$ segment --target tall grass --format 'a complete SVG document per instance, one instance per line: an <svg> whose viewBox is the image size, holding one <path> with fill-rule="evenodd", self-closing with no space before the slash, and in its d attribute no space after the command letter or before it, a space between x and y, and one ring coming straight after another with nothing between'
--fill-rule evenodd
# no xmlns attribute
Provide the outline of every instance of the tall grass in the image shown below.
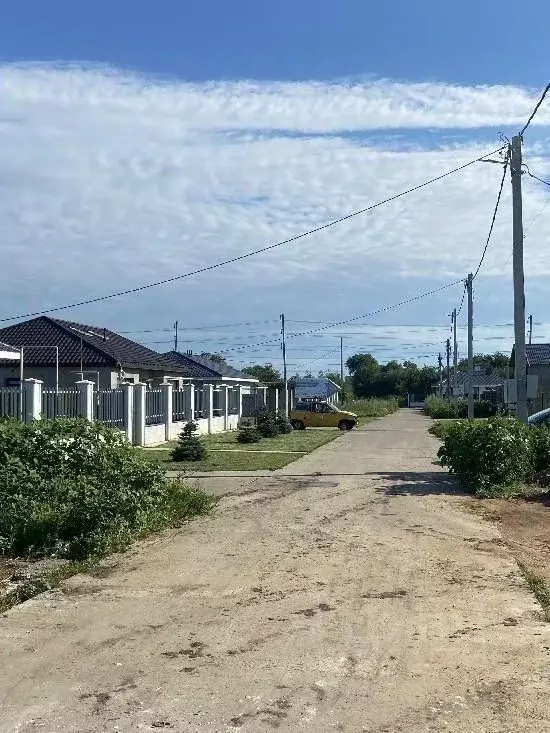
<svg viewBox="0 0 550 733"><path fill-rule="evenodd" d="M360 417L382 417L395 412L398 408L398 399L394 397L388 398L374 398L354 400L345 403L345 409L355 413Z"/></svg>

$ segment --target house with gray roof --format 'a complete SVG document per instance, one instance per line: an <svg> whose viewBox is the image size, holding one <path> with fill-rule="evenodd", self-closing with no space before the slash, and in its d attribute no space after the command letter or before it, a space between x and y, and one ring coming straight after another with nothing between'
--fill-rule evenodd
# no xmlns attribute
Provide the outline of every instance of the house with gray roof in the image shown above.
<svg viewBox="0 0 550 733"><path fill-rule="evenodd" d="M486 374L483 369L479 368L474 373L472 381L474 400L486 400L500 403L503 402L504 386L505 378L496 374ZM469 374L460 370L457 374L456 396L465 398L468 394ZM447 381L445 378L442 382L442 392L445 396L447 392ZM432 386L432 391L437 394L439 391L439 381ZM452 374L450 384L452 390L454 384Z"/></svg>
<svg viewBox="0 0 550 733"><path fill-rule="evenodd" d="M200 357L189 358L182 355L160 354L109 329L45 316L41 316L0 329L0 341L11 345L4 350L0 345L0 387L19 384L19 355L21 348L23 353L23 377L41 379L45 385L55 386L57 368L60 387L72 387L77 380L86 379L94 382L101 389L114 389L124 382L143 382L155 387L168 380L178 387L185 382L195 382L202 384L219 381L243 381L247 386L258 381L247 375L243 375L227 365L218 365Z"/></svg>

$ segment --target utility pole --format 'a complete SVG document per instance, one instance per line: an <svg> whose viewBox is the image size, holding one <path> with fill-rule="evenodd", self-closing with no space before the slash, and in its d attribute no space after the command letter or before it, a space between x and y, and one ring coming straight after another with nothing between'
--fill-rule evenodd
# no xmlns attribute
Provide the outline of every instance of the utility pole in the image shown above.
<svg viewBox="0 0 550 733"><path fill-rule="evenodd" d="M468 310L468 396L468 419L474 419L474 397L473 392L474 370L473 347L473 276L470 272L466 281Z"/></svg>
<svg viewBox="0 0 550 733"><path fill-rule="evenodd" d="M345 401L344 369L343 352L343 338L341 335L340 340L340 368L341 390L341 394L342 396L341 401L343 405Z"/></svg>
<svg viewBox="0 0 550 733"><path fill-rule="evenodd" d="M529 315L529 338L528 342L530 346L532 343L533 322L533 315Z"/></svg>
<svg viewBox="0 0 550 733"><path fill-rule="evenodd" d="M453 332L453 398L456 403L457 395L457 369L458 359L457 336L457 311L455 307L452 314Z"/></svg>
<svg viewBox="0 0 550 733"><path fill-rule="evenodd" d="M439 378L439 397L442 397L442 362L442 357L441 353L439 353L438 358Z"/></svg>
<svg viewBox="0 0 550 733"><path fill-rule="evenodd" d="M281 344L283 360L283 371L284 391L283 408L284 406L285 415L288 416L288 385L287 374L286 351L285 317L285 315L281 313L280 317L281 323L281 335L282 337Z"/></svg>
<svg viewBox="0 0 550 733"><path fill-rule="evenodd" d="M527 402L526 358L525 337L525 304L524 281L523 248L522 197L522 186L521 182L522 170L522 135L517 135L512 138L510 149L511 162L510 162L512 189L513 215L513 270L514 292L514 323L515 345L515 377L517 388L517 398L516 417L526 424L528 415Z"/></svg>
<svg viewBox="0 0 550 733"><path fill-rule="evenodd" d="M179 323L177 319L174 324L174 331L175 329L174 338L174 351L178 352L178 329Z"/></svg>
<svg viewBox="0 0 550 733"><path fill-rule="evenodd" d="M451 349L450 340L449 337L446 341L446 367L447 371L446 386L446 396L449 400L451 395L450 370L450 361Z"/></svg>

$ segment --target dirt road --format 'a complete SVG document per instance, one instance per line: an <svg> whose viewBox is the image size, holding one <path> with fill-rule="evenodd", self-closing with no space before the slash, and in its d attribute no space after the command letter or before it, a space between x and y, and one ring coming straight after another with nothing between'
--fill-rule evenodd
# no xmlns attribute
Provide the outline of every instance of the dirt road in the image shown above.
<svg viewBox="0 0 550 733"><path fill-rule="evenodd" d="M152 730L221 732L296 731L367 733L446 731L466 733L538 733L550 731L550 627L540 620L538 607L493 527L462 511L447 476L432 464L437 446L420 415L404 411L344 436L268 478L259 477L222 499L217 515L153 539L88 576L75 577L58 590L19 606L0 619L0 731L145 731Z"/></svg>

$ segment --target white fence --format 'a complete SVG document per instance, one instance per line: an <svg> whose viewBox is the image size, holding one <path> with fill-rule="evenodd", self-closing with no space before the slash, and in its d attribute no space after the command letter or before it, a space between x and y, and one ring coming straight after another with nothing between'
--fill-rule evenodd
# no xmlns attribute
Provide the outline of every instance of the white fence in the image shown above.
<svg viewBox="0 0 550 733"><path fill-rule="evenodd" d="M125 432L129 441L136 445L156 445L176 438L187 421L196 421L200 433L213 433L237 428L239 420L243 415L243 390L242 386L207 385L197 388L192 384L185 385L182 389L174 389L171 383L166 383L155 389L147 389L146 384L125 384L119 389L98 391L94 389L94 383L86 380L77 382L74 389L55 390L44 389L41 380L24 380L22 391L18 388L0 388L0 417L19 418L22 413L24 421L82 417L92 421L98 421ZM267 388L258 388L254 400L267 404ZM269 402L279 404L278 392Z"/></svg>

